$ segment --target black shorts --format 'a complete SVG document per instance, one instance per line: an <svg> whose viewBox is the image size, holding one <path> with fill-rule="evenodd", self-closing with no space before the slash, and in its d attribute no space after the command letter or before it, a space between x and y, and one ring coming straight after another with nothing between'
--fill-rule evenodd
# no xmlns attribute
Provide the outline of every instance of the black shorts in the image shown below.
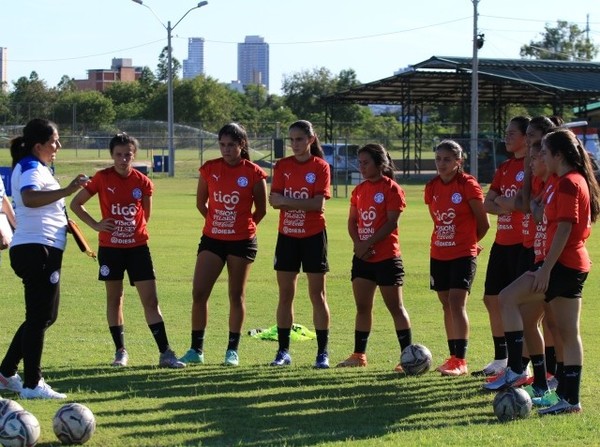
<svg viewBox="0 0 600 447"><path fill-rule="evenodd" d="M329 271L329 267L327 257L327 247L328 247L326 230L315 235L303 238L297 238L278 233L277 243L275 251L274 268L277 271L294 272L299 272L301 266L304 273L325 273Z"/></svg>
<svg viewBox="0 0 600 447"><path fill-rule="evenodd" d="M473 281L475 277L477 264L476 257L470 256L449 260L444 260L430 259L430 289L438 292L445 291L452 289L460 289L470 291Z"/></svg>
<svg viewBox="0 0 600 447"><path fill-rule="evenodd" d="M545 294L545 301L549 302L555 298L560 297L574 299L578 299L582 298L582 293L583 287L589 272L584 272L569 268L558 262L557 262L551 270L548 288ZM530 271L534 271L540 268L543 263L542 261L532 267Z"/></svg>
<svg viewBox="0 0 600 447"><path fill-rule="evenodd" d="M256 237L251 239L235 241L228 241L220 240L203 235L202 236L198 248L197 254L205 250L209 251L219 256L225 264L229 255L246 259L252 262L255 260L257 253L258 246Z"/></svg>
<svg viewBox="0 0 600 447"><path fill-rule="evenodd" d="M403 286L404 273L402 258L398 257L388 259L377 262L367 262L353 255L351 274L351 280L358 278L366 279L376 283L379 286Z"/></svg>
<svg viewBox="0 0 600 447"><path fill-rule="evenodd" d="M535 260L535 251L533 247L527 248L523 246L519 256L517 270L519 276L528 271L533 267Z"/></svg>
<svg viewBox="0 0 600 447"><path fill-rule="evenodd" d="M500 291L516 279L522 272L518 273L519 257L523 248L523 244L505 245L500 245L495 242L492 246L486 272L485 287L484 295L499 295Z"/></svg>
<svg viewBox="0 0 600 447"><path fill-rule="evenodd" d="M156 279L149 247L147 245L137 246L138 247L127 248L99 247L98 254L98 259L100 266L98 279L102 281L123 280L125 271L127 271L130 284L133 286L135 282Z"/></svg>

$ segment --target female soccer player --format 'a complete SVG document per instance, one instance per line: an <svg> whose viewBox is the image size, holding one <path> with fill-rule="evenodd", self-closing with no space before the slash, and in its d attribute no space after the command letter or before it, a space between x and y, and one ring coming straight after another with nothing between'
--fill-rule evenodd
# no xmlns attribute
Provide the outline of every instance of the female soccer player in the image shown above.
<svg viewBox="0 0 600 447"><path fill-rule="evenodd" d="M408 314L403 304L402 291L404 272L398 236L398 221L401 213L406 206L404 192L394 180L393 163L384 147L378 144L367 144L358 151L359 168L364 180L352 192L348 221L348 231L354 245L351 276L352 286L356 307L354 352L337 367L362 367L367 365L366 348L372 325L372 313L377 286L392 317L401 351L412 342L411 326ZM404 372L399 362L395 369L399 373Z"/></svg>
<svg viewBox="0 0 600 447"><path fill-rule="evenodd" d="M463 172L463 150L459 144L451 140L443 140L435 149L435 161L438 175L425 186L425 200L435 226L431 238L430 261L430 288L436 291L443 308L444 321L450 356L437 370L443 375L456 376L467 374L466 354L469 335L469 322L466 309L467 299L476 273L476 260L479 250L478 241L484 237L490 226L488 217L483 208L483 193L480 185L474 177Z"/></svg>
<svg viewBox="0 0 600 447"><path fill-rule="evenodd" d="M17 223L9 254L12 267L16 275L23 280L25 299L25 320L15 333L0 367L0 390L19 392L22 399L65 399L66 395L53 390L45 381L41 372L41 360L46 329L54 323L58 315L62 259L66 244L67 222L65 211L65 198L80 189L88 179L82 173L71 181L67 187L61 188L49 169L61 147L56 124L43 119L33 119L27 123L23 130L23 135L12 139L10 146L13 169L11 180ZM17 374L18 365L23 359L24 381Z"/></svg>
<svg viewBox="0 0 600 447"><path fill-rule="evenodd" d="M484 201L484 208L487 213L497 215L497 229L494 242L491 250L486 273L484 297L484 303L488 312L494 347L494 359L481 370L474 371L472 375L482 375L489 376L497 374L506 367L507 359L506 345L498 301L498 295L502 289L518 277L518 260L523 248L522 221L524 214L515 207L515 200L517 192L522 186L524 175L524 158L528 149L525 137L530 118L519 116L510 120L505 133L506 150L514 156L501 164L496 171L492 183Z"/></svg>
<svg viewBox="0 0 600 447"><path fill-rule="evenodd" d="M311 123L303 119L293 123L289 128L289 134L293 155L279 160L275 166L269 202L273 208L280 210L278 234L274 262L279 290L279 300L277 310L278 350L271 366L285 366L291 364L291 357L289 353L290 335L294 317L293 301L295 296L298 276L301 265L308 278L308 290L313 310L313 318L317 339L317 354L314 368L329 368L329 359L327 349L329 332L330 314L326 296L326 273L329 269L327 257L327 236L324 212L325 200L330 199L330 167L324 159L320 143Z"/></svg>
<svg viewBox="0 0 600 447"><path fill-rule="evenodd" d="M515 340L514 349L519 349L518 340L522 339L523 326L541 315L543 301L548 302L556 318L557 327L562 343L557 346L559 350L558 357L564 359L564 368L558 379L557 398L554 404L539 411L540 415L581 412L579 392L583 359L583 351L579 326L582 292L591 264L585 244L591 232L591 223L595 222L600 212L600 189L594 177L589 156L574 134L568 130L558 130L545 136L542 141L542 153L548 173L556 176L546 189L544 200L544 218L547 222L546 243L536 261L536 269L523 275L503 292L502 307L507 334L512 333ZM508 367L503 377L507 383L514 381L519 372Z"/></svg>
<svg viewBox="0 0 600 447"><path fill-rule="evenodd" d="M125 270L127 271L130 284L136 287L143 307L146 321L159 350L159 367L182 368L186 365L179 361L169 344L161 311L159 307L154 269L148 243L147 223L151 217L153 185L149 178L132 167L139 145L137 139L125 133L119 133L110 140L109 148L113 166L97 172L79 193L72 200L70 208L82 221L99 233L99 280L105 283L107 298L107 317L109 328L116 350L112 366L119 367L127 366L129 358L124 341L124 321L123 310L124 292L123 283ZM99 201L102 219L98 222L83 205L97 193Z"/></svg>
<svg viewBox="0 0 600 447"><path fill-rule="evenodd" d="M191 347L180 360L186 363L204 363L204 340L208 317L208 301L213 288L225 265L227 265L230 314L228 342L224 362L224 366L239 366L238 350L245 313L246 282L257 253L256 227L265 215L267 202L266 183L267 174L249 159L249 144L246 130L238 123L228 123L219 130L218 137L221 157L204 163L199 170L200 174L197 188L196 205L205 222L198 250L193 278Z"/></svg>

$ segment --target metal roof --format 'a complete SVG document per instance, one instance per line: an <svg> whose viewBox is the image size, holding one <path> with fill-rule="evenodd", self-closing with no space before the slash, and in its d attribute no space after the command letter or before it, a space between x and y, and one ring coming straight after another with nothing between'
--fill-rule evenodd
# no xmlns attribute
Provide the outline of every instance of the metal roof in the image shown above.
<svg viewBox="0 0 600 447"><path fill-rule="evenodd" d="M600 63L563 61L515 59L490 59L480 58L478 62L479 90L479 102L491 104L570 104L577 105L600 100ZM404 71L396 75L336 93L325 98L325 101L369 104L434 103L457 103L470 99L470 86L472 74L472 58L433 56L429 59L409 67Z"/></svg>

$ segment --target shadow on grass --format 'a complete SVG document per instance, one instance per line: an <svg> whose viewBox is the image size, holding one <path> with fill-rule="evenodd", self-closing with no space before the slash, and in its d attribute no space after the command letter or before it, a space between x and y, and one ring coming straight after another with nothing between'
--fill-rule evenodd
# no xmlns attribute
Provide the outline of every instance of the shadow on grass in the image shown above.
<svg viewBox="0 0 600 447"><path fill-rule="evenodd" d="M80 390L85 396L85 402L95 409L99 430L118 432L121 439L135 446L135 439L169 438L178 439L178 445L230 445L265 446L271 445L304 446L328 442L375 438L396 432L409 432L477 424L488 424L495 420L486 399L482 399L478 380L468 377L450 378L431 373L417 377L408 377L369 368L316 370L301 367L273 368L263 366L228 368L212 365L202 365L179 370L169 370L147 367L134 367L118 370L107 368L53 371L53 383L61 390L71 389L75 397Z"/></svg>

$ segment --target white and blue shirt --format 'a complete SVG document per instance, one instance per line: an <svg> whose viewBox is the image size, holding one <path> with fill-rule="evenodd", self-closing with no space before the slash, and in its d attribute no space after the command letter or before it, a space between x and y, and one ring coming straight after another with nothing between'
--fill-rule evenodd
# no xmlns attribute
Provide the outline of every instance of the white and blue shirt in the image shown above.
<svg viewBox="0 0 600 447"><path fill-rule="evenodd" d="M12 174L11 181L17 226L10 246L35 243L49 246L64 250L66 245L66 237L67 221L65 211L65 198L61 199L44 206L33 208L24 206L21 194L24 190L32 189L41 191L58 190L60 186L48 167L34 156L28 156L20 160L14 168Z"/></svg>

